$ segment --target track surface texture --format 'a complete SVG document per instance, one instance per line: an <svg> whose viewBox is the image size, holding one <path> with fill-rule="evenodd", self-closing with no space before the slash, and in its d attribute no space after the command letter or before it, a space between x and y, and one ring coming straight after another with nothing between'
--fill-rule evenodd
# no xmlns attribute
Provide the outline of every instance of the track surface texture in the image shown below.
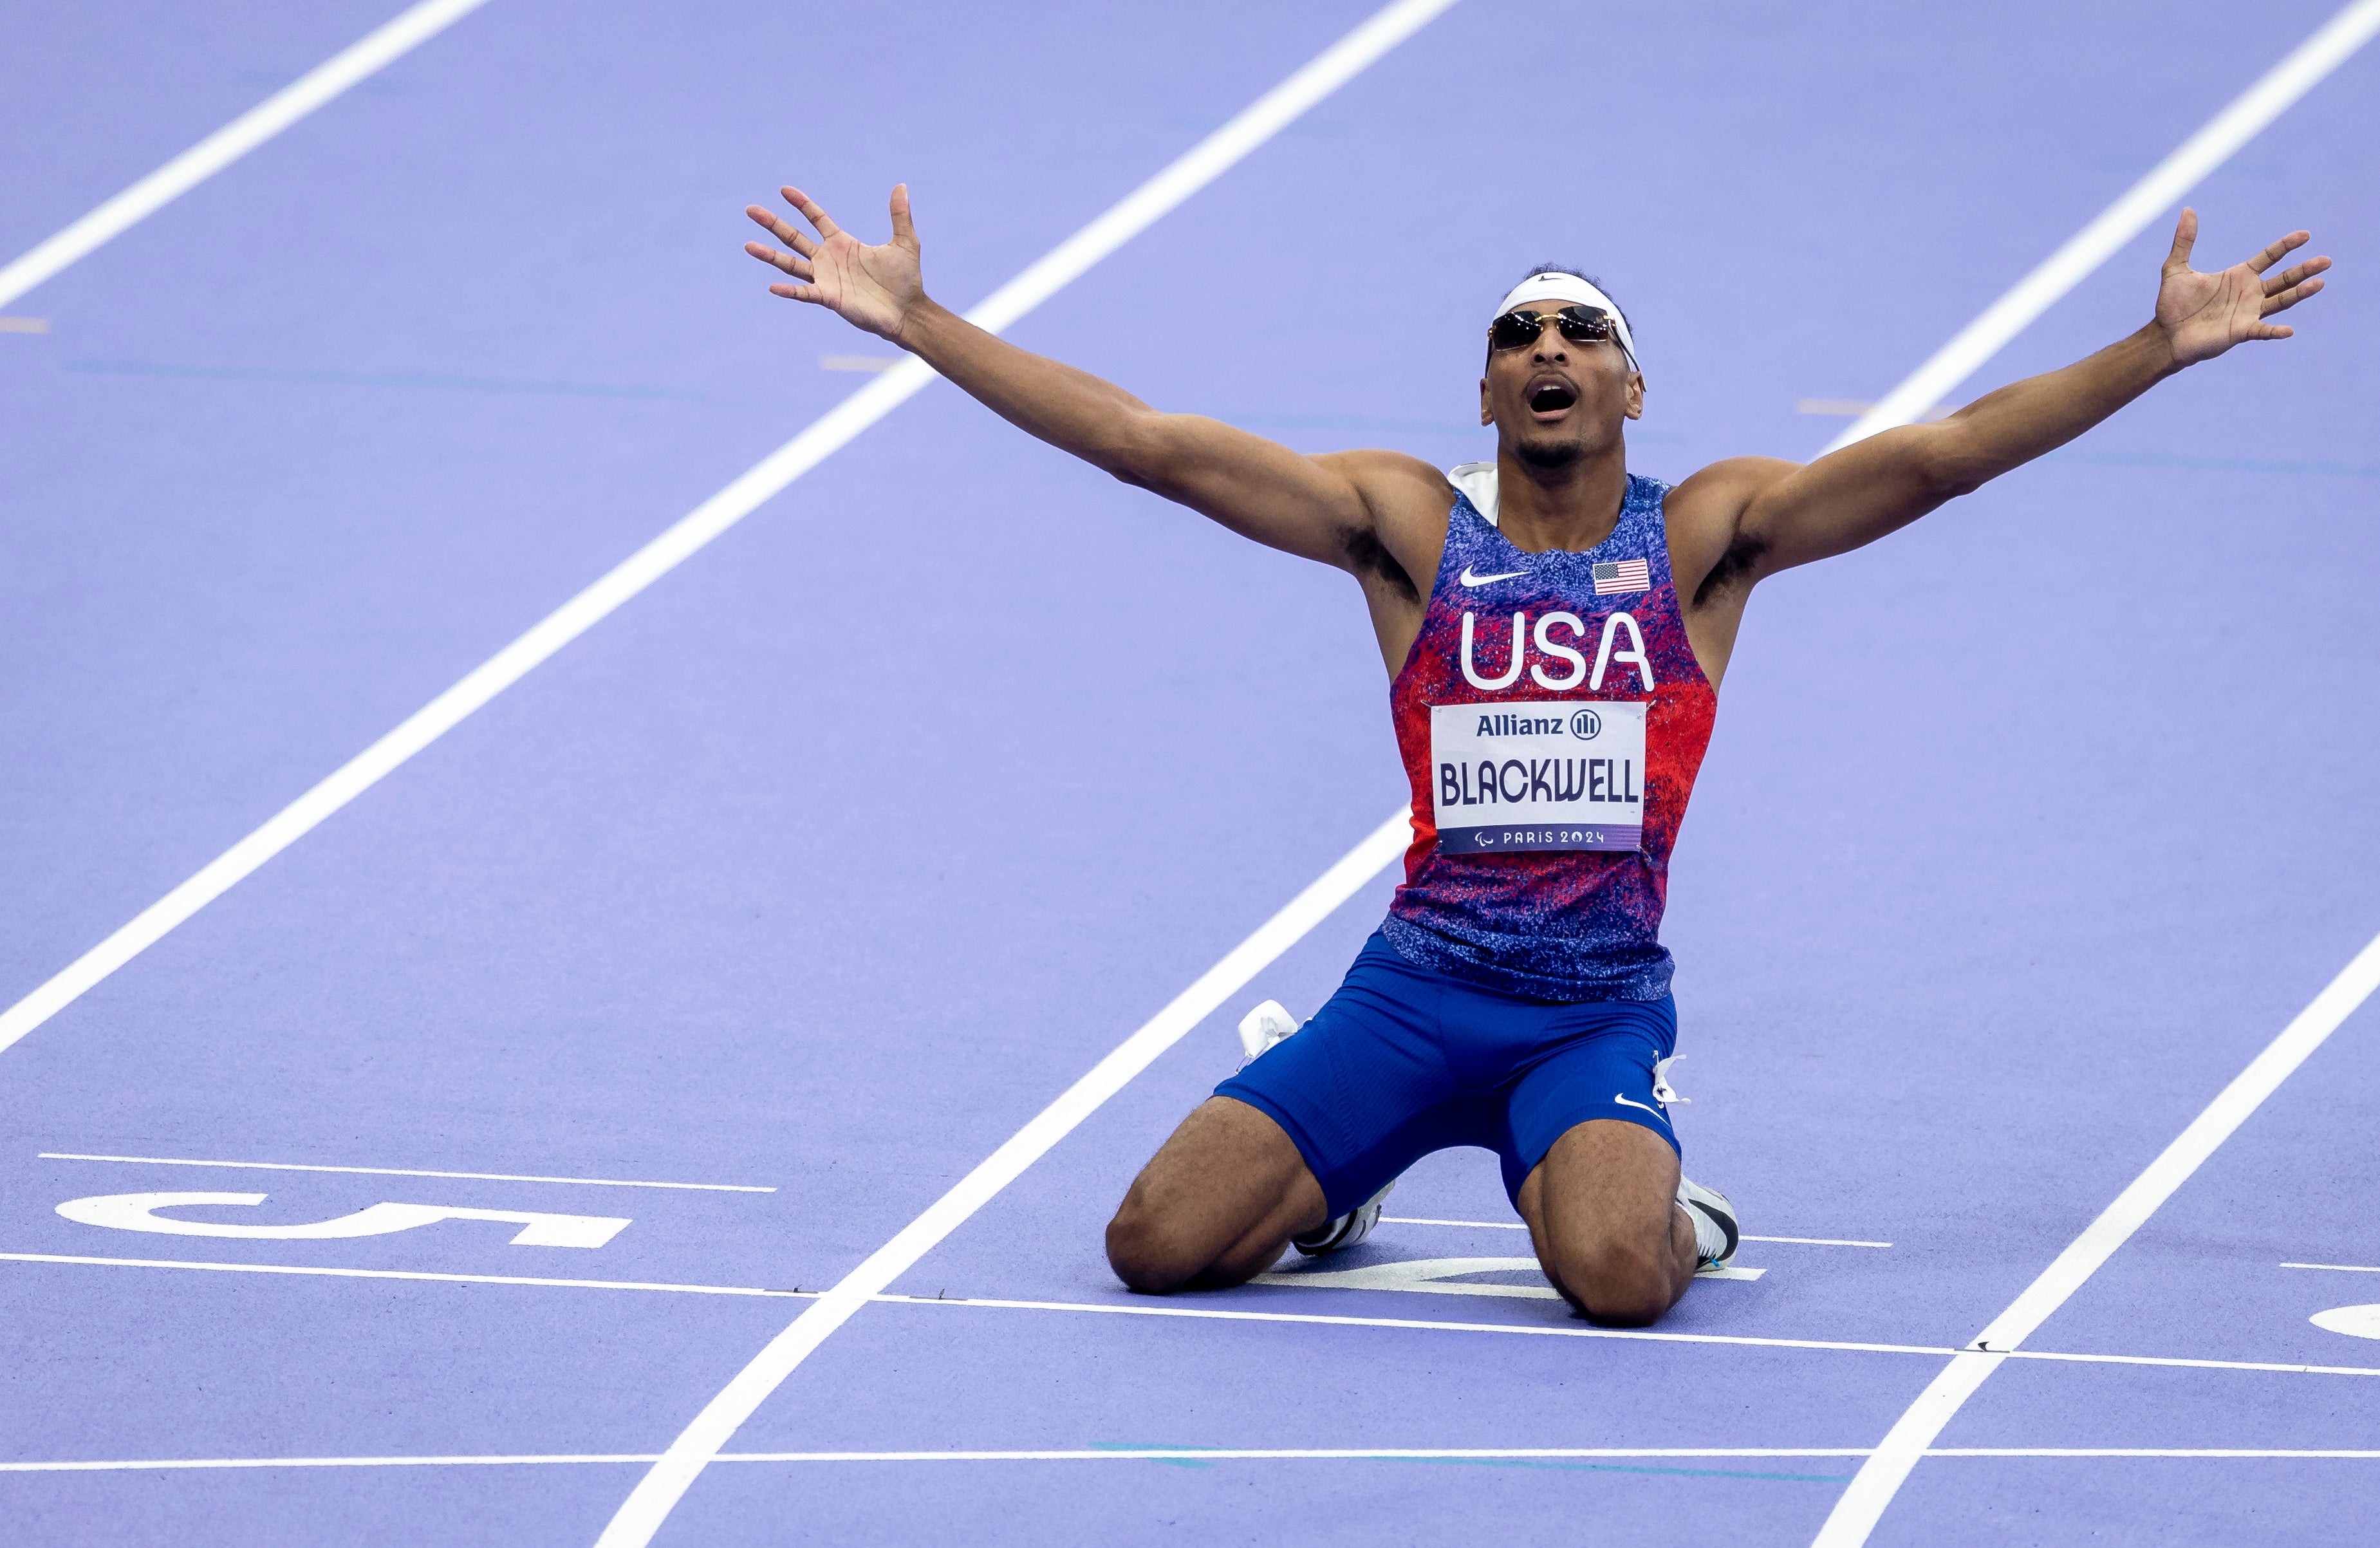
<svg viewBox="0 0 2380 1548"><path fill-rule="evenodd" d="M0 1512L10 1543L593 1543L671 1443L768 1342L1375 828L1403 791L1358 591L1071 462L934 383L0 1054ZM1751 1276L1696 1284L1655 1339L1597 1335L1520 1265L1436 1265L1152 1301L1114 1283L1099 1230L1136 1165L1238 1058L1232 1024L1260 998L1318 1007L1387 904L1376 873L824 1339L657 1522L656 1543L1807 1542L1908 1406L2380 931L2375 498L2380 46L2353 56L2193 190L2208 268L2303 225L2341 267L2289 343L2247 347L2166 384L2095 433L1870 549L1770 581L1753 602L1671 883L1687 1165L1744 1211ZM911 184L933 292L972 306L1366 19L1366 4L588 8L492 0L7 306L0 343L0 1008L15 1004L871 377L886 346L766 295L738 209L792 179L873 240L892 183ZM1493 455L1473 414L1483 316L1533 261L1585 263L1629 307L1651 388L1631 466L1673 481L1722 455L1811 456L1845 424L1803 400L1874 401L2336 9L2278 0L2246 35L2221 6L1558 7L1462 0L1014 324L1019 343L1306 450L1392 445L1448 465ZM2380 1314L2309 1320L2380 1296L2378 1267L2380 1009L2364 1005L1957 1412L1875 1526L1876 1544L2349 1542L2380 1482ZM391 18L390 4L94 5L46 7L0 64L0 261L16 256ZM1318 1271L1528 1256L1485 1154L1456 1151L1416 1166L1372 1240ZM2146 315L2167 216L2018 335L1952 401L2097 348ZM164 1235L99 1198L196 1191L179 1220L292 1227L392 1204L582 1219L578 1247L469 1214L352 1237Z"/></svg>

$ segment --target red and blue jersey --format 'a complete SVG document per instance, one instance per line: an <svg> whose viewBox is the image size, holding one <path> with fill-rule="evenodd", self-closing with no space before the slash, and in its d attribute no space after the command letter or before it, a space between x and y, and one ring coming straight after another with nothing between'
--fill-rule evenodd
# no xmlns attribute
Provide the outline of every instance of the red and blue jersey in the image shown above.
<svg viewBox="0 0 2380 1548"><path fill-rule="evenodd" d="M1390 689L1395 728L1413 791L1414 842L1384 931L1401 954L1416 964L1504 992L1554 1001L1657 1000L1668 993L1672 961L1658 939L1670 858L1712 728L1717 698L1691 647L1670 573L1664 509L1669 485L1632 475L1616 528L1590 552L1522 552L1459 493L1419 635Z"/></svg>

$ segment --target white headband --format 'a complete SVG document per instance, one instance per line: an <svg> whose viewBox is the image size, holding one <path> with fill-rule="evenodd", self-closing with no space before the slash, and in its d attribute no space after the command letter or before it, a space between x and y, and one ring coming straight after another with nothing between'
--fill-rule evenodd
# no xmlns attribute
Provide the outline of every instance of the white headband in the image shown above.
<svg viewBox="0 0 2380 1548"><path fill-rule="evenodd" d="M1617 340L1632 369L1642 371L1634 354L1630 328L1619 307L1595 286L1581 276L1560 272L1546 272L1531 275L1506 295L1497 311L1500 316L1529 302L1553 299L1588 305L1609 315Z"/></svg>

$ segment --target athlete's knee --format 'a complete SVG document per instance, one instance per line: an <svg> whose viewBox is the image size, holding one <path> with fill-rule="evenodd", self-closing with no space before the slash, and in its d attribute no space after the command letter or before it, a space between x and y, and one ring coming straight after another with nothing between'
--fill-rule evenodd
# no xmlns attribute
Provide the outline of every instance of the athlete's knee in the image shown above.
<svg viewBox="0 0 2380 1548"><path fill-rule="evenodd" d="M1543 1266L1567 1301L1590 1322L1615 1326L1642 1327L1658 1321L1675 1301L1669 1263L1664 1253L1645 1245L1621 1242L1601 1242L1587 1246L1554 1249Z"/></svg>
<svg viewBox="0 0 2380 1548"><path fill-rule="evenodd" d="M1137 1190L1123 1201L1106 1229L1105 1247L1111 1268L1127 1287L1144 1293L1165 1294L1184 1287L1208 1265L1196 1244L1185 1240L1179 1231L1169 1231L1163 1222L1136 1197Z"/></svg>

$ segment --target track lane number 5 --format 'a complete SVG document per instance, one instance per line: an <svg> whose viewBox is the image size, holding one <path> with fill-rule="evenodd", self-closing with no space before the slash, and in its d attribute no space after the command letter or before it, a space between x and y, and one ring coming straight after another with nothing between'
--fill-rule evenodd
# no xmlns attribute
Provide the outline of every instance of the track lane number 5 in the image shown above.
<svg viewBox="0 0 2380 1548"><path fill-rule="evenodd" d="M333 1219L291 1225L185 1219L156 1213L166 1209L226 1206L252 1207L265 1203L268 1194L185 1191L117 1194L70 1200L56 1206L57 1214L81 1224L114 1229L181 1236L252 1239L334 1239L385 1235L451 1220L492 1221L520 1225L511 1245L591 1249L602 1247L632 1222L627 1218L382 1201Z"/></svg>

